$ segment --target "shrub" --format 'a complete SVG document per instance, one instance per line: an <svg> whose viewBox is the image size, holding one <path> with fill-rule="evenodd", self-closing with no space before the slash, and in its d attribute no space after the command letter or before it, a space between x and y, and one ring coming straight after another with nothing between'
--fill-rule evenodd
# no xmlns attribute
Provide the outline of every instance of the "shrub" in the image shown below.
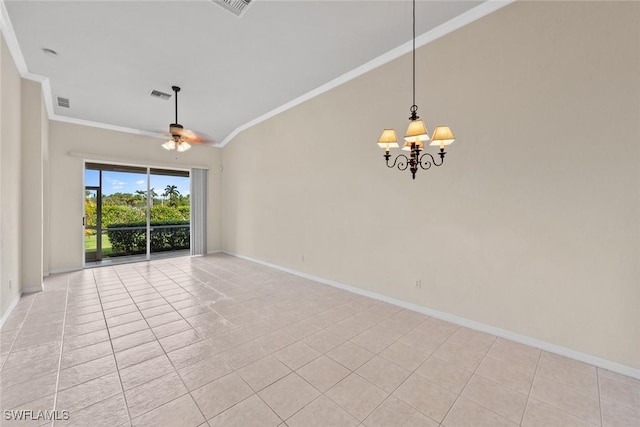
<svg viewBox="0 0 640 427"><path fill-rule="evenodd" d="M180 220L178 221L151 221L151 251L154 252L187 249L190 247L190 234L189 221ZM146 222L139 222L112 224L107 231L108 236L112 246L112 256L146 253Z"/></svg>

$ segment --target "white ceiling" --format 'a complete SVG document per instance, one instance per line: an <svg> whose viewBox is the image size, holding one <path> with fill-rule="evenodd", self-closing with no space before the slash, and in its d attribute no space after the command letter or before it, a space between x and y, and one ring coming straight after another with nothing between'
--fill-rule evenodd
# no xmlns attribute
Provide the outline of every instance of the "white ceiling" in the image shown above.
<svg viewBox="0 0 640 427"><path fill-rule="evenodd" d="M255 0L242 17L237 17L208 0L174 1L29 1L5 0L6 9L29 72L49 78L52 98L59 96L70 99L70 110L53 105L55 115L145 131L160 132L166 130L174 115L173 99L165 101L148 96L153 88L170 94L172 85L182 86L179 98L179 120L185 127L206 133L220 143L236 129L411 40L411 2L402 0L376 1L281 1ZM417 34L425 33L480 5L482 1L417 1ZM42 48L54 49L59 54L53 57L43 53Z"/></svg>

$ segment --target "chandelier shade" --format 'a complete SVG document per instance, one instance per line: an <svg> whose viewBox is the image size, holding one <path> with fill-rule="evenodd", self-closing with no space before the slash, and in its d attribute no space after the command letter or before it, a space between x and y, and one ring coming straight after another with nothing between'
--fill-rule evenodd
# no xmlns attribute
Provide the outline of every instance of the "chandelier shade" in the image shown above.
<svg viewBox="0 0 640 427"><path fill-rule="evenodd" d="M378 141L379 147L386 149L387 152L391 148L397 148L399 147L396 133L394 129L384 129Z"/></svg>
<svg viewBox="0 0 640 427"><path fill-rule="evenodd" d="M430 146L440 146L440 148L449 145L455 141L455 138L452 132L448 126L440 126L435 128Z"/></svg>

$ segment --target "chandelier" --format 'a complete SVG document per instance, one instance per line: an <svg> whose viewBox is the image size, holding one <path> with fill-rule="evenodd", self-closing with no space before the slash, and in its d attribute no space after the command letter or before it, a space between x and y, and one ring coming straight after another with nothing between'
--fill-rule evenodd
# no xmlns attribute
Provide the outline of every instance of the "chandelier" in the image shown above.
<svg viewBox="0 0 640 427"><path fill-rule="evenodd" d="M410 108L411 115L409 118L410 122L404 138L403 151L408 151L409 155L399 154L390 162L391 157L390 149L399 147L396 133L394 129L384 129L378 141L378 145L385 150L384 157L388 168L397 167L400 171L409 168L414 180L419 167L424 170L430 169L432 165L439 166L443 165L445 154L444 147L456 141L453 134L448 126L436 126L432 137L430 138L425 124L417 114L418 108L415 101L416 73L416 2L413 0L413 104ZM430 146L439 146L439 163L431 153L421 153L424 148L424 143L430 140Z"/></svg>

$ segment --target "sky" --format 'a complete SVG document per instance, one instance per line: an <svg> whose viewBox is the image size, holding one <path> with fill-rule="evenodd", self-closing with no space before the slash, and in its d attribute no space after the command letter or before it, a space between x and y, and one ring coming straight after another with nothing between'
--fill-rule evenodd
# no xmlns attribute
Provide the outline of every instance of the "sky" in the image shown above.
<svg viewBox="0 0 640 427"><path fill-rule="evenodd" d="M146 191L146 174L142 174L122 172L103 171L102 194L107 195L115 193L129 193L134 194L138 190ZM188 195L190 192L189 177L175 177L163 175L155 175L151 174L151 187L154 188L158 196L162 194L167 185L176 185L181 195ZM85 170L85 186L98 186L99 172L96 170Z"/></svg>

